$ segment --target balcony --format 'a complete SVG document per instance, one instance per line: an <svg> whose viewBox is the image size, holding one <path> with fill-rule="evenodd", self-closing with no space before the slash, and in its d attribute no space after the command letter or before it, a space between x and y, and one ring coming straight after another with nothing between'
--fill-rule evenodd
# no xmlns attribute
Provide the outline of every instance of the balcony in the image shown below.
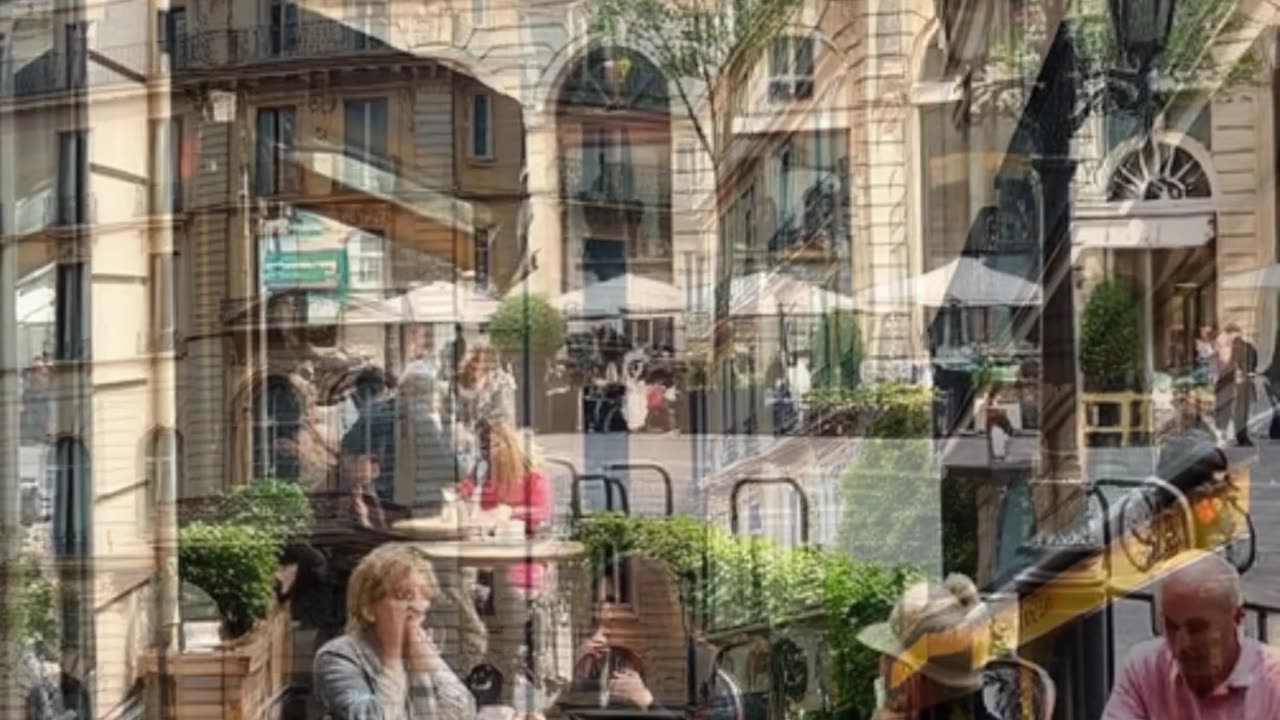
<svg viewBox="0 0 1280 720"><path fill-rule="evenodd" d="M88 50L84 53L58 53L51 50L31 58L14 60L7 63L6 69L12 72L11 82L0 83L0 97L24 98L59 92L144 83L149 75L149 48L145 43Z"/></svg>
<svg viewBox="0 0 1280 720"><path fill-rule="evenodd" d="M259 28L230 32L228 38L229 56L231 63L242 64L280 60L329 58L338 55L388 52L390 48L383 39L387 35L389 24L384 18L366 24L362 29L334 20L320 20L270 28Z"/></svg>
<svg viewBox="0 0 1280 720"><path fill-rule="evenodd" d="M670 186L670 173L661 167L619 162L585 163L578 160L567 159L562 162L562 180L563 194L585 203L622 205L631 204L645 204L656 205L665 194L663 190Z"/></svg>

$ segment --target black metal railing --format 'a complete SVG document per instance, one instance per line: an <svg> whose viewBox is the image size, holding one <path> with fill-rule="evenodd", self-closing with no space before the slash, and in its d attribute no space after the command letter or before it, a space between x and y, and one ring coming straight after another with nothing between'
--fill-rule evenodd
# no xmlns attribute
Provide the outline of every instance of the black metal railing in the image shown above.
<svg viewBox="0 0 1280 720"><path fill-rule="evenodd" d="M334 20L297 23L228 32L229 59L233 63L246 63L303 58L318 58L341 54L387 51L389 47L385 40L389 23L384 19L377 19L358 24L347 24Z"/></svg>

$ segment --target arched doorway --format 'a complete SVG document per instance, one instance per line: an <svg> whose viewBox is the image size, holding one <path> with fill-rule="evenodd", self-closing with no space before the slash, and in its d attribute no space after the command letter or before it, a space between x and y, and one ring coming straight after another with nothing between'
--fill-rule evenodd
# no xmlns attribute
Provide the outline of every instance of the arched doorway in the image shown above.
<svg viewBox="0 0 1280 720"><path fill-rule="evenodd" d="M1212 178L1203 154L1188 137L1161 136L1151 140L1139 139L1120 146L1105 167L1102 204L1081 204L1076 235L1078 283L1081 293L1081 313L1086 312L1092 290L1105 280L1122 283L1141 304L1142 326L1137 389L1148 389L1168 378L1190 378L1195 372L1196 340L1203 328L1213 328L1218 321L1216 243L1217 227Z"/></svg>
<svg viewBox="0 0 1280 720"><path fill-rule="evenodd" d="M562 235L565 243L562 292L577 289L631 272L668 283L672 281L671 202L671 123L667 80L658 68L640 52L616 46L589 47L569 68L558 92L556 114L560 185Z"/></svg>

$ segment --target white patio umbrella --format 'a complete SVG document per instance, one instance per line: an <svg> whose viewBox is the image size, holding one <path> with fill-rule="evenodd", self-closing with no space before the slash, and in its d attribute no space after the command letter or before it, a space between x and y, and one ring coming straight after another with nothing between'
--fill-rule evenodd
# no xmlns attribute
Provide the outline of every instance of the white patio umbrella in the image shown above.
<svg viewBox="0 0 1280 720"><path fill-rule="evenodd" d="M579 317L599 317L621 315L637 316L671 314L680 312L682 308L681 292L674 285L634 274L626 273L564 294L554 299L551 304L568 314Z"/></svg>
<svg viewBox="0 0 1280 720"><path fill-rule="evenodd" d="M822 314L834 310L848 310L854 307L853 298L790 275L778 273L759 272L736 278L732 281L730 291L730 314L739 317L762 317L776 316L780 313L787 315Z"/></svg>
<svg viewBox="0 0 1280 720"><path fill-rule="evenodd" d="M376 303L370 303L351 308L344 315L344 322L351 324L462 323L484 323L493 315L498 306L498 300L473 288L446 281L436 281L413 288L402 294Z"/></svg>
<svg viewBox="0 0 1280 720"><path fill-rule="evenodd" d="M977 258L963 256L934 270L904 281L885 283L865 290L857 295L856 304L859 309L872 310L896 308L904 304L913 304L925 307L949 307L953 306L980 307L1038 305L1041 301L1041 286L1023 278L988 267Z"/></svg>

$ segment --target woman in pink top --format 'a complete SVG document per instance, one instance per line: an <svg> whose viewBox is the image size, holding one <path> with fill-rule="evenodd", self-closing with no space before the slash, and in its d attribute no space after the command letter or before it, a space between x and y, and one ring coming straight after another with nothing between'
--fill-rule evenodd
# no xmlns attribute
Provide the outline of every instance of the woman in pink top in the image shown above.
<svg viewBox="0 0 1280 720"><path fill-rule="evenodd" d="M534 470L532 461L523 448L521 438L510 425L503 422L480 423L477 433L480 443L480 454L484 461L479 467L488 467L480 486L479 506L482 511L491 511L502 505L510 508L510 518L524 523L527 537L533 537L548 525L553 511L550 484L546 476ZM541 590L545 568L541 563L519 563L509 567L507 572L508 580L514 587L531 591ZM477 484L476 476L474 471L459 487L460 496L469 501L473 500Z"/></svg>

